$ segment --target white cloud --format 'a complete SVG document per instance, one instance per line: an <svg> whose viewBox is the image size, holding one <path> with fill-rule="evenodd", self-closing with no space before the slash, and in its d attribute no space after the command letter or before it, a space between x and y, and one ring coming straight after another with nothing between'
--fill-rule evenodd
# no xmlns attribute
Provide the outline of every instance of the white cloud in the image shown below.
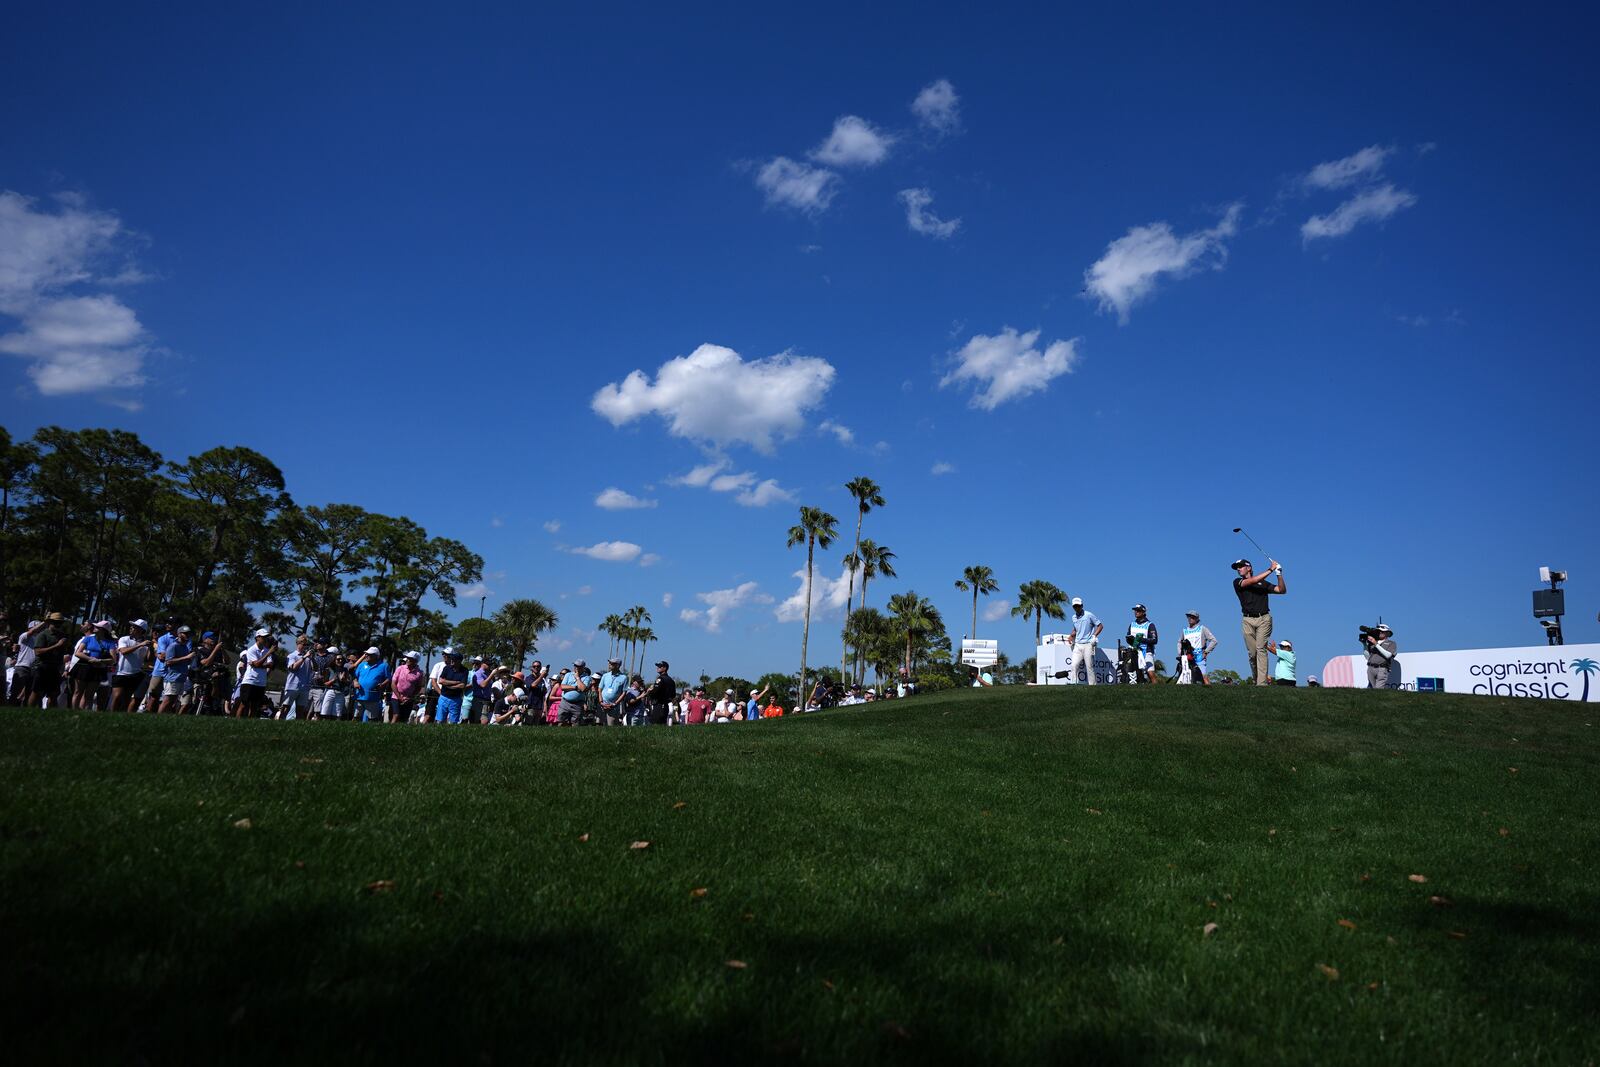
<svg viewBox="0 0 1600 1067"><path fill-rule="evenodd" d="M1314 167L1305 175L1303 182L1307 187L1317 189L1339 189L1375 178L1380 172L1392 149L1374 145L1362 149L1342 159L1321 163Z"/></svg>
<svg viewBox="0 0 1600 1067"><path fill-rule="evenodd" d="M747 471L724 473L732 463L727 457L720 457L705 464L695 467L685 474L667 478L668 485L695 488L705 488L718 493L736 493L736 501L743 506L762 507L772 503L793 500L794 492L780 486L775 479L761 480L755 472Z"/></svg>
<svg viewBox="0 0 1600 1067"><path fill-rule="evenodd" d="M851 445L854 441L854 434L851 429L832 420L826 420L819 425L819 430L833 434L841 445Z"/></svg>
<svg viewBox="0 0 1600 1067"><path fill-rule="evenodd" d="M940 476L956 472L956 468L953 464L943 461L937 461L932 466L929 473L934 476Z"/></svg>
<svg viewBox="0 0 1600 1067"><path fill-rule="evenodd" d="M649 567L653 566L661 561L662 557L655 553L646 553L639 558L639 565L642 567Z"/></svg>
<svg viewBox="0 0 1600 1067"><path fill-rule="evenodd" d="M764 507L774 503L792 501L795 493L780 486L775 479L768 478L739 493L735 498L740 505L748 507Z"/></svg>
<svg viewBox="0 0 1600 1067"><path fill-rule="evenodd" d="M925 128L942 135L955 132L960 128L959 97L951 83L946 79L940 79L923 88L910 106L911 111Z"/></svg>
<svg viewBox="0 0 1600 1067"><path fill-rule="evenodd" d="M686 608L680 611L680 619L693 625L703 626L710 633L720 632L722 623L731 612L747 604L769 604L774 601L772 597L759 591L758 583L750 581L733 588L697 593L696 598L708 606L703 610Z"/></svg>
<svg viewBox="0 0 1600 1067"><path fill-rule="evenodd" d="M1363 191L1340 205L1331 214L1311 216L1301 227L1302 238L1306 243L1316 239L1344 236L1361 223L1382 221L1417 202L1417 197L1388 183Z"/></svg>
<svg viewBox="0 0 1600 1067"><path fill-rule="evenodd" d="M619 488L609 487L598 494L594 502L597 507L608 510L643 509L656 507L659 501L637 497Z"/></svg>
<svg viewBox="0 0 1600 1067"><path fill-rule="evenodd" d="M823 167L817 167L782 156L777 156L757 169L755 180L757 187L765 194L767 204L798 210L810 214L819 214L827 210L838 190L839 179L837 174Z"/></svg>
<svg viewBox="0 0 1600 1067"><path fill-rule="evenodd" d="M827 139L809 154L813 160L833 166L874 166L883 162L887 157L895 138L874 127L864 119L853 115L839 117Z"/></svg>
<svg viewBox="0 0 1600 1067"><path fill-rule="evenodd" d="M582 555L598 560L613 562L629 562L639 557L642 550L638 544L622 541L601 542L585 547L570 547L565 550L571 553Z"/></svg>
<svg viewBox="0 0 1600 1067"><path fill-rule="evenodd" d="M991 600L984 605L980 612L980 618L985 621L992 622L998 621L1007 616L1012 606L1009 599L1002 598Z"/></svg>
<svg viewBox="0 0 1600 1067"><path fill-rule="evenodd" d="M547 533L558 533L562 526L561 520L549 520L543 523L543 527Z"/></svg>
<svg viewBox="0 0 1600 1067"><path fill-rule="evenodd" d="M464 586L458 585L455 591L458 600L468 600L491 596L495 594L484 583L480 582L475 584Z"/></svg>
<svg viewBox="0 0 1600 1067"><path fill-rule="evenodd" d="M21 329L0 335L0 351L32 360L27 372L42 395L97 394L106 401L131 409L140 406L135 391L144 383L143 364L151 349L150 339L131 308L110 294L76 295L65 291L74 286L124 284L144 275L134 265L124 266L117 276L98 275L96 266L109 255L123 228L115 215L88 209L80 196L58 196L59 210L38 209L33 200L11 191L0 191L0 314L19 320Z"/></svg>
<svg viewBox="0 0 1600 1067"><path fill-rule="evenodd" d="M592 409L617 427L654 413L666 421L673 435L719 446L742 442L770 454L776 441L794 436L804 427L808 411L822 404L837 372L827 360L785 353L746 362L733 349L703 343L692 354L671 359L658 368L654 383L642 369L631 372L621 383L610 383L593 394Z"/></svg>
<svg viewBox="0 0 1600 1067"><path fill-rule="evenodd" d="M665 592L662 597L662 602L664 607L669 607L672 605L674 598L674 594L670 592Z"/></svg>
<svg viewBox="0 0 1600 1067"><path fill-rule="evenodd" d="M1042 351L1035 347L1040 335L1039 329L1022 334L1006 326L998 336L975 335L955 354L956 366L940 382L941 387L968 382L982 383L982 387L972 395L969 406L990 411L1007 401L1045 390L1052 380L1071 371L1079 358L1076 349L1077 339L1052 342Z"/></svg>
<svg viewBox="0 0 1600 1067"><path fill-rule="evenodd" d="M931 192L924 188L902 189L896 196L905 205L908 225L913 232L940 239L948 238L958 230L961 222L959 218L944 220L927 209L933 199Z"/></svg>
<svg viewBox="0 0 1600 1067"><path fill-rule="evenodd" d="M1242 205L1231 205L1216 226L1181 236L1176 235L1168 223L1160 222L1131 228L1126 235L1111 242L1103 256L1084 273L1086 293L1097 300L1102 311L1116 310L1120 321L1126 322L1130 308L1151 293L1162 274L1180 278L1206 265L1220 270L1226 259L1225 240L1236 234Z"/></svg>
<svg viewBox="0 0 1600 1067"><path fill-rule="evenodd" d="M588 585L582 585L576 591L577 596L589 596L592 592L592 586Z"/></svg>
<svg viewBox="0 0 1600 1067"><path fill-rule="evenodd" d="M814 575L812 586L812 620L824 615L836 613L842 614L850 593L851 577L849 568L841 566L839 578L831 579L818 570ZM793 576L799 579L799 585L795 593L775 608L775 616L779 622L796 622L803 621L806 601L805 572L803 568L796 571ZM860 585L858 569L855 584L858 589Z"/></svg>
<svg viewBox="0 0 1600 1067"><path fill-rule="evenodd" d="M491 528L503 528L505 525L504 519L498 516L493 516L490 521Z"/></svg>

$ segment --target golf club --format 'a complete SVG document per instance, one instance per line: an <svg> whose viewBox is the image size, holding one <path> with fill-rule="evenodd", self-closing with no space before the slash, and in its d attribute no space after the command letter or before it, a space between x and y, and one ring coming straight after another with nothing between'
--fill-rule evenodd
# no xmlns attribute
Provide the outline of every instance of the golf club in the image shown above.
<svg viewBox="0 0 1600 1067"><path fill-rule="evenodd" d="M1269 559L1272 559L1263 547L1241 527L1234 527L1233 532L1237 534L1242 534L1265 556Z"/></svg>

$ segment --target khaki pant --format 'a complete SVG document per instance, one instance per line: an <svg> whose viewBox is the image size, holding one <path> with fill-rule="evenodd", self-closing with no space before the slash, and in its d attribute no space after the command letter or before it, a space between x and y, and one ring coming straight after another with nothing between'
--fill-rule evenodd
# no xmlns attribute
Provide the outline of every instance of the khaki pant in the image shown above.
<svg viewBox="0 0 1600 1067"><path fill-rule="evenodd" d="M1258 617L1242 616L1242 632L1246 647L1251 672L1257 685L1269 685L1270 657L1265 647L1273 632L1272 615L1268 613Z"/></svg>

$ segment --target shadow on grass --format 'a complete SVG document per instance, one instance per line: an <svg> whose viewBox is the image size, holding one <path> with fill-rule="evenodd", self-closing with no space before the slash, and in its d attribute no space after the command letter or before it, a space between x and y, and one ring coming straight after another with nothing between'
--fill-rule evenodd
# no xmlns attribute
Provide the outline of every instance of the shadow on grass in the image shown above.
<svg viewBox="0 0 1600 1067"><path fill-rule="evenodd" d="M283 908L233 924L138 908L43 916L32 928L72 932L46 941L14 928L4 932L23 951L0 986L8 1051L18 1062L413 1061L498 1063L537 1060L632 1063L732 1060L971 1062L975 1059L1084 1059L1107 1064L1181 1057L1198 1049L1111 1022L1089 1027L1082 1012L1045 1014L1022 1000L1041 988L1021 978L1038 972L1041 937L986 920L978 927L933 922L899 921L892 932L854 927L814 937L750 930L748 967L731 969L716 948L696 939L669 944L624 943L594 929L574 929L512 937L459 929L460 915L441 922L416 901L375 919L370 908ZM1134 963L1132 948L1097 934L1069 933L1062 958L1116 965ZM1017 1014L1036 1015L1019 1028Z"/></svg>

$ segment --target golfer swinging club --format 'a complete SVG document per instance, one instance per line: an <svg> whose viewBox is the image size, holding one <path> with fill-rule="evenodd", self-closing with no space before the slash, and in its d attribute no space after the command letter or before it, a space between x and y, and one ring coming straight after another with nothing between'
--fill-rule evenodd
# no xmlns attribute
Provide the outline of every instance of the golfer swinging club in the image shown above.
<svg viewBox="0 0 1600 1067"><path fill-rule="evenodd" d="M1238 575L1232 584L1240 602L1242 615L1242 632L1252 673L1257 686L1270 685L1270 661L1266 646L1272 634L1273 625L1268 598L1270 594L1283 594L1286 590L1282 566L1274 560L1269 559L1269 571L1259 575L1254 574L1251 562L1240 558L1231 565ZM1265 584L1274 574L1278 578L1275 586Z"/></svg>

